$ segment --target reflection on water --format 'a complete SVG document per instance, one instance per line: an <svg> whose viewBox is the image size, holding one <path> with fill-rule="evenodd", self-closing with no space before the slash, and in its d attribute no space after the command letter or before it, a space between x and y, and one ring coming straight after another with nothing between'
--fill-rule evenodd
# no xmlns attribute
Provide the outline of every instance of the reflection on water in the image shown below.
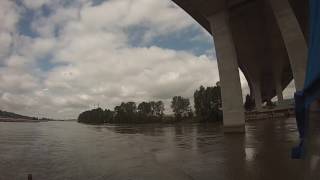
<svg viewBox="0 0 320 180"><path fill-rule="evenodd" d="M245 148L245 151L246 161L250 162L248 161L253 161L255 157L255 148Z"/></svg>
<svg viewBox="0 0 320 180"><path fill-rule="evenodd" d="M302 179L300 171L301 161L290 160L290 149L297 143L298 137L293 119L287 120L274 120L254 122L249 123L246 128L247 134L237 134L223 135L221 128L211 124L188 124L166 125L153 124L143 125L115 125L93 126L69 122L25 123L0 123L0 180L15 179L26 179L28 173L32 173L35 179L57 180L66 179L84 180L91 179L115 179L119 180L136 179L172 179L176 180L183 179L198 179L202 180L211 179L239 179L286 179L295 180Z"/></svg>

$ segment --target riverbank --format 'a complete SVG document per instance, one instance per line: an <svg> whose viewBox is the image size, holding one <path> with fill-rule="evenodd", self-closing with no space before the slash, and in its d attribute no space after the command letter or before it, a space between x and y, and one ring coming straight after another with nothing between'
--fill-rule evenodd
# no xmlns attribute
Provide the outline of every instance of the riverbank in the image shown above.
<svg viewBox="0 0 320 180"><path fill-rule="evenodd" d="M0 122L46 122L48 121L40 120L25 119L17 118L6 118L0 117Z"/></svg>
<svg viewBox="0 0 320 180"><path fill-rule="evenodd" d="M103 125L107 124L114 125L131 124L133 125L138 124L136 125L143 124L190 124L199 123L204 124L208 123L213 124L222 124L222 121L204 121L196 117L184 119L182 120L178 120L173 117L164 117L163 119L159 120L152 120L154 119L139 121L128 121L110 122L98 123L82 122L78 121L78 123L82 124L93 125Z"/></svg>

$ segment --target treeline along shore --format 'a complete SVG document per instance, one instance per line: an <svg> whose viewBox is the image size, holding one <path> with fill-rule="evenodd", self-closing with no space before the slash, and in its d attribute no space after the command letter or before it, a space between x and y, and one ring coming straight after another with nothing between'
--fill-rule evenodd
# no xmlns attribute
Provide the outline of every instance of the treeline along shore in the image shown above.
<svg viewBox="0 0 320 180"><path fill-rule="evenodd" d="M180 96L176 96L172 98L171 103L171 107L173 114L172 116L165 115L165 109L163 101L156 101L142 102L138 104L134 102L123 102L112 110L99 108L94 109L83 112L78 116L78 122L83 123L93 124L114 123L169 123L186 121L209 122L217 122L222 121L221 100L221 89L218 82L215 87L206 87L206 88L202 86L194 92L194 111L192 110L189 99Z"/></svg>
<svg viewBox="0 0 320 180"><path fill-rule="evenodd" d="M11 112L0 110L0 122L39 122L56 121L61 121L63 120L58 120L47 118L31 117L18 114ZM64 119L63 121L65 121Z"/></svg>
<svg viewBox="0 0 320 180"><path fill-rule="evenodd" d="M1 110L0 111L0 121L35 121L39 120L38 118L34 117L30 117L21 115L14 113Z"/></svg>

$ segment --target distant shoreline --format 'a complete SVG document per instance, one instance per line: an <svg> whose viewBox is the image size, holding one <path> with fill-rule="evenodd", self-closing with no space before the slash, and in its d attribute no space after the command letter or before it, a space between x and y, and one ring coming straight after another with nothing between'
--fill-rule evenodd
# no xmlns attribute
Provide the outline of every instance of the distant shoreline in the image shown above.
<svg viewBox="0 0 320 180"><path fill-rule="evenodd" d="M19 118L8 118L0 117L0 122L46 122L48 121L40 120L25 119Z"/></svg>
<svg viewBox="0 0 320 180"><path fill-rule="evenodd" d="M77 121L73 119L71 120L63 120L47 119L41 119L37 120L31 119L18 118L14 118L0 117L0 122L48 122L52 121L67 122L72 122L75 121L73 122Z"/></svg>

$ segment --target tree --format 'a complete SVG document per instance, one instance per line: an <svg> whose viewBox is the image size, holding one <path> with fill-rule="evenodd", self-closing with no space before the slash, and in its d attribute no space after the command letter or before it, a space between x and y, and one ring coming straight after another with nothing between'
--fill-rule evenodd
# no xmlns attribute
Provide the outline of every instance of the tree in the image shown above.
<svg viewBox="0 0 320 180"><path fill-rule="evenodd" d="M79 115L78 120L79 122L93 124L100 124L108 122L112 122L113 118L113 112L110 110L106 109L105 111L100 108L96 108L98 109L94 109L87 111L84 112Z"/></svg>
<svg viewBox="0 0 320 180"><path fill-rule="evenodd" d="M146 116L151 116L152 114L152 110L151 103L147 102L143 102L139 104L138 107L138 112L143 115Z"/></svg>
<svg viewBox="0 0 320 180"><path fill-rule="evenodd" d="M199 90L196 90L194 94L194 104L196 116L200 118L203 121L208 121L213 120L215 121L222 120L222 114L221 109L220 111L222 105L221 96L221 89L218 81L215 85L217 86L204 88L203 86L200 86Z"/></svg>
<svg viewBox="0 0 320 180"><path fill-rule="evenodd" d="M115 121L120 123L123 122L134 122L136 120L137 110L136 103L134 102L128 102L126 103L122 102L120 106L116 106L114 110L115 112Z"/></svg>
<svg viewBox="0 0 320 180"><path fill-rule="evenodd" d="M162 101L158 101L156 102L153 101L149 102L143 102L138 105L138 110L139 120L147 122L156 121L161 120L163 116L164 112L164 105Z"/></svg>
<svg viewBox="0 0 320 180"><path fill-rule="evenodd" d="M171 102L171 107L177 120L185 119L186 118L190 115L192 111L190 106L190 102L189 99L181 97L182 96L174 96Z"/></svg>
<svg viewBox="0 0 320 180"><path fill-rule="evenodd" d="M157 101L154 105L153 109L154 115L160 118L162 118L164 114L164 109L165 111L164 105L162 101Z"/></svg>
<svg viewBox="0 0 320 180"><path fill-rule="evenodd" d="M104 118L104 122L107 123L113 123L113 120L114 112L108 109L106 109L103 114Z"/></svg>

